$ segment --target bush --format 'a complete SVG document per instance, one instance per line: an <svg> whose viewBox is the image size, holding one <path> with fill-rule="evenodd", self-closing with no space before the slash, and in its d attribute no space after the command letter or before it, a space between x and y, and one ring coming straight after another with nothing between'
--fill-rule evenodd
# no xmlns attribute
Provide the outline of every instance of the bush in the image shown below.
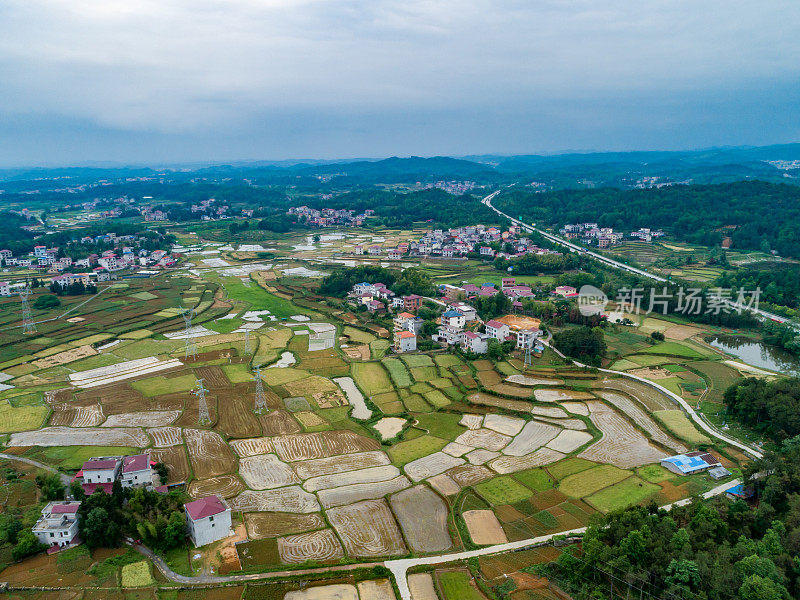
<svg viewBox="0 0 800 600"><path fill-rule="evenodd" d="M26 530L19 533L17 537L17 542L12 551L12 556L14 560L20 560L26 557L37 553L43 550L47 547L44 543L43 545L30 530Z"/></svg>
<svg viewBox="0 0 800 600"><path fill-rule="evenodd" d="M55 308L61 305L59 298L53 295L45 295L37 298L33 305L34 308L39 309L48 309Z"/></svg>
<svg viewBox="0 0 800 600"><path fill-rule="evenodd" d="M650 337L654 340L659 341L663 341L665 340L665 336L662 332L658 331L653 331L650 335Z"/></svg>

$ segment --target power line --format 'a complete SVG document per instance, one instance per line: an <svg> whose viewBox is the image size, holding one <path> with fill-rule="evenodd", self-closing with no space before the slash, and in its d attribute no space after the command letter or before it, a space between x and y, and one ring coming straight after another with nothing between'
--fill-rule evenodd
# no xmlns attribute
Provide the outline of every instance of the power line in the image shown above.
<svg viewBox="0 0 800 600"><path fill-rule="evenodd" d="M253 379L256 383L255 398L255 412L261 414L267 413L268 409L266 401L266 396L260 372L260 365L256 365Z"/></svg>

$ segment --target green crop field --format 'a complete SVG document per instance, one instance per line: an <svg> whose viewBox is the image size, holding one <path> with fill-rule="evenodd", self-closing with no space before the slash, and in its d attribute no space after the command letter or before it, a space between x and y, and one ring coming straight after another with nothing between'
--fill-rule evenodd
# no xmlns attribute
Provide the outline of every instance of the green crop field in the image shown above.
<svg viewBox="0 0 800 600"><path fill-rule="evenodd" d="M541 468L535 468L515 473L512 477L530 489L536 491L543 491L553 487L554 483L549 474Z"/></svg>
<svg viewBox="0 0 800 600"><path fill-rule="evenodd" d="M367 362L363 363L353 363L351 366L352 375L355 381L364 393L369 396L393 391L394 388L385 369L380 363L374 362Z"/></svg>
<svg viewBox="0 0 800 600"><path fill-rule="evenodd" d="M403 362L395 358L383 358L381 361L388 371L394 383L398 387L407 387L411 386L412 382L408 372Z"/></svg>
<svg viewBox="0 0 800 600"><path fill-rule="evenodd" d="M433 366L427 366L423 367L417 367L411 368L411 374L415 381L422 382L426 382L434 379L438 377L438 373L437 369Z"/></svg>
<svg viewBox="0 0 800 600"><path fill-rule="evenodd" d="M13 407L8 400L0 401L0 433L11 433L38 429L43 423L49 412L49 408L44 405L29 405Z"/></svg>
<svg viewBox="0 0 800 600"><path fill-rule="evenodd" d="M589 496L585 500L602 512L608 512L641 503L661 489L659 486L633 476L599 491Z"/></svg>
<svg viewBox="0 0 800 600"><path fill-rule="evenodd" d="M406 364L409 368L422 367L433 367L434 364L432 359L428 356L423 354L405 354L400 357Z"/></svg>
<svg viewBox="0 0 800 600"><path fill-rule="evenodd" d="M710 361L698 361L691 363L691 367L701 373L711 385L708 393L706 399L713 402L722 402L722 396L727 388L734 384L742 379L741 375L734 369L720 362Z"/></svg>
<svg viewBox="0 0 800 600"><path fill-rule="evenodd" d="M431 435L442 438L452 440L467 430L459 423L461 418L461 414L453 414L438 412L425 414L415 415L418 421L417 427L421 429L428 430Z"/></svg>
<svg viewBox="0 0 800 600"><path fill-rule="evenodd" d="M79 470L85 461L96 456L116 456L138 453L138 448L114 446L73 446L55 447L34 447L26 452L25 456L38 460L44 463L59 467L66 470Z"/></svg>
<svg viewBox="0 0 800 600"><path fill-rule="evenodd" d="M451 404L451 400L441 391L437 390L433 390L424 394L425 400L436 408L442 408Z"/></svg>
<svg viewBox="0 0 800 600"><path fill-rule="evenodd" d="M169 378L162 376L156 376L131 382L130 386L142 393L146 397L155 397L161 395L173 393L189 391L195 387L197 381L194 375L188 374Z"/></svg>
<svg viewBox="0 0 800 600"><path fill-rule="evenodd" d="M444 368L448 368L458 366L464 364L457 356L450 354L440 354L436 355L434 359L436 364L440 367Z"/></svg>
<svg viewBox="0 0 800 600"><path fill-rule="evenodd" d="M450 441L448 440L427 435L412 440L401 442L389 448L387 452L393 463L400 466L404 465L412 461L432 453L440 451Z"/></svg>
<svg viewBox="0 0 800 600"><path fill-rule="evenodd" d="M376 339L376 337L370 333L360 330L350 326L345 326L343 330L343 335L349 337L352 342L363 344L368 344Z"/></svg>
<svg viewBox="0 0 800 600"><path fill-rule="evenodd" d="M592 494L608 486L623 480L631 476L631 472L623 470L611 465L600 465L585 471L580 472L569 476L560 481L558 488L564 494L577 498L581 498Z"/></svg>
<svg viewBox="0 0 800 600"><path fill-rule="evenodd" d="M679 437L693 445L711 443L711 440L697 429L694 425L682 411L678 409L655 411L653 414L666 428Z"/></svg>
<svg viewBox="0 0 800 600"><path fill-rule="evenodd" d="M569 476L592 468L598 466L597 463L584 459L576 457L570 457L562 460L552 465L547 465L547 471L557 480L561 480Z"/></svg>
<svg viewBox="0 0 800 600"><path fill-rule="evenodd" d="M484 595L471 585L471 578L467 572L461 571L440 572L437 576L444 600L485 600Z"/></svg>
<svg viewBox="0 0 800 600"><path fill-rule="evenodd" d="M533 491L509 476L499 476L484 482L482 482L474 486L475 491L485 500L492 505L511 504L527 499L533 495Z"/></svg>
<svg viewBox="0 0 800 600"><path fill-rule="evenodd" d="M648 349L642 350L639 353L648 354L657 354L675 356L683 358L702 358L704 355L694 348L680 342L666 341L655 345Z"/></svg>

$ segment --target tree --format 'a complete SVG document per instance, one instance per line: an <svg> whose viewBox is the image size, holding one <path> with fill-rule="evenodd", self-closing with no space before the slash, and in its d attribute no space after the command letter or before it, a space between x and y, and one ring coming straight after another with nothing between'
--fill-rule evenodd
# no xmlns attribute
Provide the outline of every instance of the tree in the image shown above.
<svg viewBox="0 0 800 600"><path fill-rule="evenodd" d="M650 335L650 336L653 340L660 341L664 341L665 339L665 334L659 331L653 331Z"/></svg>
<svg viewBox="0 0 800 600"><path fill-rule="evenodd" d="M33 307L40 310L55 308L61 305L61 302L57 296L51 295L44 295L38 297L33 304Z"/></svg>
<svg viewBox="0 0 800 600"><path fill-rule="evenodd" d="M12 558L16 561L39 552L47 548L47 546L39 541L32 531L28 530L24 530L18 535L16 544L12 551Z"/></svg>
<svg viewBox="0 0 800 600"><path fill-rule="evenodd" d="M162 462L157 462L153 468L158 475L161 481L162 485L165 484L168 478L168 466Z"/></svg>
<svg viewBox="0 0 800 600"><path fill-rule="evenodd" d="M739 590L738 596L742 600L786 600L790 597L786 588L770 579L759 576L754 574L746 578Z"/></svg>
<svg viewBox="0 0 800 600"><path fill-rule="evenodd" d="M71 482L69 488L71 496L76 500L80 501L85 500L86 494L80 482L76 480Z"/></svg>
<svg viewBox="0 0 800 600"><path fill-rule="evenodd" d="M572 327L554 334L553 343L557 349L566 355L588 364L599 364L601 359L606 354L606 347L602 330L598 327L591 328L584 326L580 327Z"/></svg>
<svg viewBox="0 0 800 600"><path fill-rule="evenodd" d="M493 338L488 341L487 355L490 359L499 361L505 359L505 353L501 343L496 339Z"/></svg>
<svg viewBox="0 0 800 600"><path fill-rule="evenodd" d="M89 548L108 547L116 547L119 543L121 535L119 524L115 520L111 518L109 512L104 508L99 506L90 510L86 516L79 523L79 527L81 536Z"/></svg>
<svg viewBox="0 0 800 600"><path fill-rule="evenodd" d="M58 474L42 472L36 475L35 482L40 491L42 500L49 501L63 499L65 494L65 487Z"/></svg>

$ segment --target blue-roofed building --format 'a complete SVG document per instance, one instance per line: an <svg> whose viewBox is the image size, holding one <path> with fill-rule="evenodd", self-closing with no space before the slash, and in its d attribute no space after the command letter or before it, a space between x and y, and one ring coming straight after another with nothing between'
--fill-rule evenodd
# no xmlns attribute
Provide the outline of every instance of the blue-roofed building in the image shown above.
<svg viewBox="0 0 800 600"><path fill-rule="evenodd" d="M465 315L461 312L456 310L448 310L442 314L441 320L441 324L456 329L463 329L465 325L466 321Z"/></svg>
<svg viewBox="0 0 800 600"><path fill-rule="evenodd" d="M750 488L745 487L744 484L739 484L731 488L726 491L726 496L730 499L735 500L739 499L746 500L754 496L754 491Z"/></svg>
<svg viewBox="0 0 800 600"><path fill-rule="evenodd" d="M666 458L661 460L661 466L671 471L680 475L689 475L695 473L701 472L714 467L720 466L720 462L708 452L698 451L685 453Z"/></svg>

